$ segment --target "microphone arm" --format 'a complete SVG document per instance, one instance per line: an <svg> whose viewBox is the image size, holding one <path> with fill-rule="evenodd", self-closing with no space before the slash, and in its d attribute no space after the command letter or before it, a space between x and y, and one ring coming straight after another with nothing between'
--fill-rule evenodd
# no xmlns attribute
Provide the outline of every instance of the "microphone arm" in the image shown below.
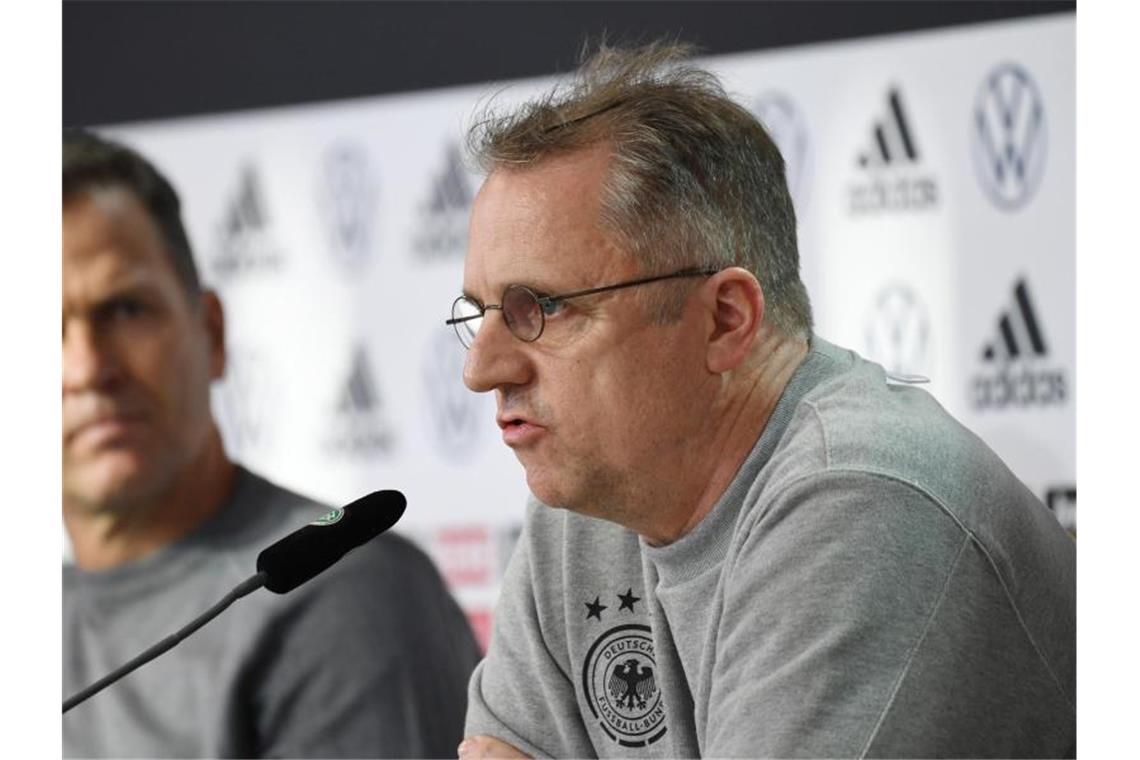
<svg viewBox="0 0 1140 760"><path fill-rule="evenodd" d="M259 554L257 558L257 573L236 587L212 608L180 630L105 677L64 701L63 708L64 713L141 666L169 650L222 612L238 599L263 586L274 593L283 594L306 582L330 567L351 550L369 541L393 526L404 513L407 498L397 490L382 490L362 497L341 509L333 509L323 517L282 538Z"/></svg>
<svg viewBox="0 0 1140 760"><path fill-rule="evenodd" d="M252 576L229 592L224 598L204 613L175 633L169 636L111 673L63 701L63 714L71 709L138 668L169 650L217 616L237 600L264 586L269 576L267 572L262 571Z"/></svg>

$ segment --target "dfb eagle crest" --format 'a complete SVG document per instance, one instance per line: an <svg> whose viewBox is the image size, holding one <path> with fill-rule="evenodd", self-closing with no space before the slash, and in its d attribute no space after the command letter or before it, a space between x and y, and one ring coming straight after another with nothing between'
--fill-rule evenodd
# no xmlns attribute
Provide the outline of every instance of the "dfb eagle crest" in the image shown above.
<svg viewBox="0 0 1140 760"><path fill-rule="evenodd" d="M645 708L648 698L653 696L657 691L652 667L643 667L637 659L631 658L621 663L618 668L612 671L609 680L609 687L611 696L619 706Z"/></svg>
<svg viewBox="0 0 1140 760"><path fill-rule="evenodd" d="M600 635L587 652L583 665L582 684L588 706L602 731L617 744L627 747L645 747L658 741L666 732L664 707L657 682L652 633L647 625L631 623L614 627Z"/></svg>

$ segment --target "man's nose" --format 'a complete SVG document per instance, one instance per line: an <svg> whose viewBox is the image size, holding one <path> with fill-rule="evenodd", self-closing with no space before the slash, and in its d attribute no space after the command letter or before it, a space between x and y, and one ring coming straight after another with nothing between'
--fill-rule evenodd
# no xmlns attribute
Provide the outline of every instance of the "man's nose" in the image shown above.
<svg viewBox="0 0 1140 760"><path fill-rule="evenodd" d="M88 322L76 321L65 325L63 339L63 389L64 393L94 389L102 389L114 383L119 376L121 367L114 350L104 336L100 336Z"/></svg>
<svg viewBox="0 0 1140 760"><path fill-rule="evenodd" d="M486 392L504 385L524 385L531 379L532 367L526 351L526 344L515 337L508 328L500 311L489 311L485 314L482 325L468 349L464 366L463 379L468 388L476 392Z"/></svg>

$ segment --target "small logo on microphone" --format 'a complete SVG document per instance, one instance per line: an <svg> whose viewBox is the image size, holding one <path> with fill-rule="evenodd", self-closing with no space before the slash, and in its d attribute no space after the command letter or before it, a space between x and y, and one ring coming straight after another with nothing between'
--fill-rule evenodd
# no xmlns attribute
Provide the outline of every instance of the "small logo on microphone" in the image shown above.
<svg viewBox="0 0 1140 760"><path fill-rule="evenodd" d="M334 524L340 521L344 514L344 510L337 508L333 508L324 515L310 523L310 525L319 526L325 526Z"/></svg>

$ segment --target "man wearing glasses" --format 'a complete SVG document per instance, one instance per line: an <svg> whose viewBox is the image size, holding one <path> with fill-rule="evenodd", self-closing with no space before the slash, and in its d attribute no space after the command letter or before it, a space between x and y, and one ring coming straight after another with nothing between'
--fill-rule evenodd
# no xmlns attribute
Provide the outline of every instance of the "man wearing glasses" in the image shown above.
<svg viewBox="0 0 1140 760"><path fill-rule="evenodd" d="M758 121L726 97L713 76L684 62L685 49L659 44L633 51L600 50L570 85L511 114L481 121L470 140L488 175L473 209L463 287L449 320L468 351L463 380L474 392L495 391L503 439L523 464L534 499L504 582L489 654L471 678L464 756L1057 756L1075 751L1075 547L1053 517L982 442L949 417L925 391L888 382L884 369L813 335L810 305L798 272L794 217L780 155Z"/></svg>

